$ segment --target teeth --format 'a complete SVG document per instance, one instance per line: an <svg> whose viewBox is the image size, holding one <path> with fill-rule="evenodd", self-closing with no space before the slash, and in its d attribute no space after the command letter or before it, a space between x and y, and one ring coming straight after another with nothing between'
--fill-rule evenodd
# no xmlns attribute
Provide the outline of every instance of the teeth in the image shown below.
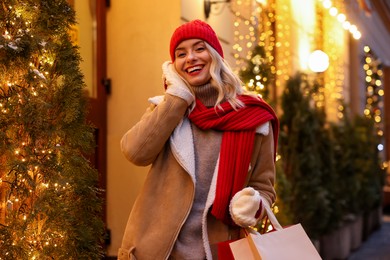
<svg viewBox="0 0 390 260"><path fill-rule="evenodd" d="M189 68L188 71L190 73L196 70L198 70L202 69L202 66L194 66L196 67Z"/></svg>

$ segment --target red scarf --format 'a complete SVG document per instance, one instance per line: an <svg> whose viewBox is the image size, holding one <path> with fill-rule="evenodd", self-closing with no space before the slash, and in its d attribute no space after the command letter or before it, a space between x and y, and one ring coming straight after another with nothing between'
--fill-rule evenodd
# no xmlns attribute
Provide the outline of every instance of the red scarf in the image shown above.
<svg viewBox="0 0 390 260"><path fill-rule="evenodd" d="M242 95L238 97L245 105L245 106L235 111L229 102L225 102L221 104L222 109L213 107L208 108L203 105L200 100L196 99L196 106L189 116L189 118L195 125L204 130L211 129L223 131L220 153L219 169L218 174L215 199L211 213L218 219L223 221L227 224L234 225L230 217L229 210L229 204L234 194L242 189L245 183L254 145L256 129L258 127L266 122L271 121L273 129L275 148L276 155L277 140L279 128L278 121L275 113L271 107L261 99L257 99L251 96Z"/></svg>

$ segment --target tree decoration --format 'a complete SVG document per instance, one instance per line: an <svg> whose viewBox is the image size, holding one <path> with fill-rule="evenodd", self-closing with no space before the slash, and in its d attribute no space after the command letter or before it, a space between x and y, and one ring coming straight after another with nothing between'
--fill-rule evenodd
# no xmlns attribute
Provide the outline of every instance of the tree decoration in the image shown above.
<svg viewBox="0 0 390 260"><path fill-rule="evenodd" d="M236 71L241 77L247 89L256 93L269 102L271 98L276 99L274 91L276 77L275 54L276 49L275 22L275 4L264 1L258 1L246 0L244 1L236 1L233 7L235 17L234 28L235 26L233 51L236 62ZM272 92L270 91L271 85L273 88Z"/></svg>
<svg viewBox="0 0 390 260"><path fill-rule="evenodd" d="M86 152L92 151L94 144L93 128L86 123L86 99L82 74L79 68L80 58L77 47L72 45L67 31L75 22L75 13L65 0L3 0L0 6L0 91L0 259L99 259L102 255L101 247L103 228L101 213L102 204L96 187L98 178L97 172L85 157Z"/></svg>
<svg viewBox="0 0 390 260"><path fill-rule="evenodd" d="M375 130L377 135L381 140L377 147L380 152L384 151L383 139L384 131L383 113L384 109L384 97L383 76L382 63L380 60L370 48L369 46L364 47L363 67L365 74L366 96L366 102L364 111L364 115L369 118L373 119L375 123Z"/></svg>
<svg viewBox="0 0 390 260"><path fill-rule="evenodd" d="M256 46L253 51L251 59L248 60L246 70L240 71L240 75L244 83L246 88L250 91L258 93L263 99L268 100L269 96L269 85L273 82L274 76L271 71L272 63L267 59L264 48L260 46Z"/></svg>

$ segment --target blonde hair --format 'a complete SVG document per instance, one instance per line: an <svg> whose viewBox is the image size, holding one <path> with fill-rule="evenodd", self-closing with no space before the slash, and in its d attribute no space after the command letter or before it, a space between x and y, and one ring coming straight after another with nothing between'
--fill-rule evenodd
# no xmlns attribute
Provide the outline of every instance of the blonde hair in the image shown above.
<svg viewBox="0 0 390 260"><path fill-rule="evenodd" d="M248 95L253 96L257 98L258 96L254 93L248 91L243 88L243 84L239 77L235 74L229 65L211 45L204 41L206 47L210 55L211 59L210 69L211 81L211 86L217 89L218 93L217 102L216 100L215 108L220 107L220 104L225 101L229 102L235 110L245 106L243 102L238 99L237 95ZM190 91L194 96L194 92L187 81L179 75L182 80L186 83Z"/></svg>
<svg viewBox="0 0 390 260"><path fill-rule="evenodd" d="M219 106L224 99L230 103L235 110L245 105L237 98L237 95L244 94L244 90L240 79L232 70L228 63L219 55L217 51L206 42L205 43L206 47L210 54L212 60L210 68L211 80L211 85L218 90L218 96L215 107Z"/></svg>

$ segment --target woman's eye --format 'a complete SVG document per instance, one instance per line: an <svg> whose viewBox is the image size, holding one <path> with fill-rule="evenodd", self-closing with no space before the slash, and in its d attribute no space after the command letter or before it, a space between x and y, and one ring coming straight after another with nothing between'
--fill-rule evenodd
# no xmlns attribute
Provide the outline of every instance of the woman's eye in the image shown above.
<svg viewBox="0 0 390 260"><path fill-rule="evenodd" d="M175 56L180 57L184 57L185 55L185 53L177 53L177 55Z"/></svg>
<svg viewBox="0 0 390 260"><path fill-rule="evenodd" d="M203 47L198 47L196 50L199 52L204 51L206 49Z"/></svg>

